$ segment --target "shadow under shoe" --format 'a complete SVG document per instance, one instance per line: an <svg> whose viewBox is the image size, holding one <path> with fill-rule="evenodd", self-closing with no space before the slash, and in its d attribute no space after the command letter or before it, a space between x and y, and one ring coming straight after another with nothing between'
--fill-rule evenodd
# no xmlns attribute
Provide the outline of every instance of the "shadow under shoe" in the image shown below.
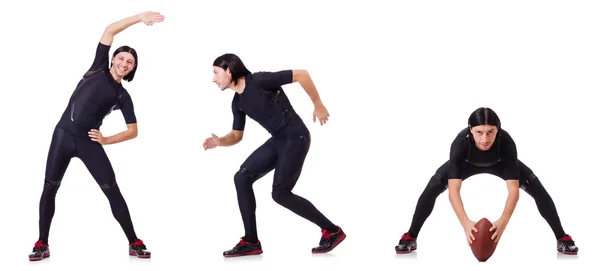
<svg viewBox="0 0 600 271"><path fill-rule="evenodd" d="M223 256L226 257L235 257L253 255L258 255L263 253L262 247L260 241L253 243L247 242L243 236L238 243L231 249L223 252Z"/></svg>
<svg viewBox="0 0 600 271"><path fill-rule="evenodd" d="M566 234L563 237L557 240L557 251L568 255L576 255L578 252L578 247L576 246L574 241L570 235Z"/></svg>
<svg viewBox="0 0 600 271"><path fill-rule="evenodd" d="M139 258L149 258L151 257L151 253L146 247L142 240L138 239L137 240L130 244L129 247L129 255L133 256L137 256Z"/></svg>
<svg viewBox="0 0 600 271"><path fill-rule="evenodd" d="M34 247L32 251L29 255L29 260L32 261L37 261L41 260L50 256L49 244L45 244L40 240L38 240L34 245Z"/></svg>
<svg viewBox="0 0 600 271"><path fill-rule="evenodd" d="M416 238L414 238L407 232L408 233L404 233L400 240L398 245L396 246L395 247L396 253L400 254L409 253L417 249L417 242Z"/></svg>
<svg viewBox="0 0 600 271"><path fill-rule="evenodd" d="M319 243L319 246L312 248L312 253L326 253L332 251L336 247L343 241L346 239L346 235L342 229L338 226L337 232L330 232L326 230L322 230L322 236Z"/></svg>

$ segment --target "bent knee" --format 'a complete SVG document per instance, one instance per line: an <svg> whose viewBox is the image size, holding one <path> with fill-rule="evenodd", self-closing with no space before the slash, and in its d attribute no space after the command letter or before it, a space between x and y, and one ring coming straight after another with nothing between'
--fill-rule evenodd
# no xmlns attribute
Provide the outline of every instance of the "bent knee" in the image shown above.
<svg viewBox="0 0 600 271"><path fill-rule="evenodd" d="M241 186L250 185L259 178L260 174L254 173L244 168L241 168L235 173L234 178L234 182L236 186Z"/></svg>
<svg viewBox="0 0 600 271"><path fill-rule="evenodd" d="M235 186L239 186L244 184L248 181L249 177L249 175L245 169L241 169L237 171L234 176L234 182Z"/></svg>
<svg viewBox="0 0 600 271"><path fill-rule="evenodd" d="M437 174L432 175L428 184L423 192L424 195L432 196L436 197L443 193L448 187L448 180L443 178L442 176L436 173Z"/></svg>
<svg viewBox="0 0 600 271"><path fill-rule="evenodd" d="M279 188L273 188L272 193L271 191L272 198L275 202L280 203L284 201L285 201L286 198L292 195L292 193L290 190Z"/></svg>
<svg viewBox="0 0 600 271"><path fill-rule="evenodd" d="M535 173L531 172L530 174L526 175L526 177L524 178L520 178L519 181L519 185L522 190L527 191L531 188L540 186L540 182L538 178Z"/></svg>

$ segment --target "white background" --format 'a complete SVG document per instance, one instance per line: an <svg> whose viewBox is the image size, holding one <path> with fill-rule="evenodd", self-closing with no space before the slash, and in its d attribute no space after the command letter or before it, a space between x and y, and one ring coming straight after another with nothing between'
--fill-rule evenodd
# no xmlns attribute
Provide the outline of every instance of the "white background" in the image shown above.
<svg viewBox="0 0 600 271"><path fill-rule="evenodd" d="M401 1L395 8L390 1L352 1L320 3L313 1L104 1L96 3L57 1L15 1L2 3L2 107L0 211L0 262L5 270L62 270L66 267L139 270L178 270L185 267L200 270L232 270L244 267L256 270L299 270L353 267L395 270L415 266L433 266L499 270L508 266L564 269L597 266L598 239L590 212L597 212L598 154L597 98L599 66L598 4L593 1ZM329 255L312 256L309 250L319 242L320 229L278 205L270 197L272 173L255 184L259 235L265 252L262 256L223 260L221 252L232 247L243 233L232 177L246 157L269 137L257 123L248 120L244 140L237 146L204 152L200 143L213 132L221 136L231 130L231 90L222 92L211 82L213 58L227 52L237 53L251 70L308 69L332 118L323 128L312 122L312 104L298 83L284 87L298 112L314 135L311 150L295 192L308 199L349 234L347 240ZM132 95L139 124L139 137L132 141L106 147L131 212L137 234L153 252L152 260L140 260L127 256L127 242L101 190L78 158L72 161L58 193L50 240L52 258L32 264L26 258L38 236L38 206L52 131L79 79L92 63L97 42L107 24L149 9L165 14L166 22L149 27L139 23L116 36L112 50L125 43L137 49L140 59L135 81L124 84ZM467 122L468 115L480 105L493 108L516 141L520 158L534 170L555 201L566 232L573 236L581 250L578 257L559 257L554 236L529 195L523 194L494 256L483 266L474 259L445 192L420 233L418 254L395 256L394 248L400 236L409 229L417 199L434 171L448 158L450 143ZM507 193L503 180L489 175L478 175L465 181L462 194L468 215L474 220L484 217L494 220L500 217ZM109 136L126 128L120 110L106 117L102 132Z"/></svg>

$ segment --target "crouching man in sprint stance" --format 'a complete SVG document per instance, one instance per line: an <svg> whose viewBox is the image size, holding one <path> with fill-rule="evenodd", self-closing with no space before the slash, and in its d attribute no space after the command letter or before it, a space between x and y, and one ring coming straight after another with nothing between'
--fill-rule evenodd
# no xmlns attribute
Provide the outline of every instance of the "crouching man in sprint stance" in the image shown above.
<svg viewBox="0 0 600 271"><path fill-rule="evenodd" d="M318 119L322 126L327 122L329 114L322 102L309 74L303 70L287 70L275 72L265 72L251 73L235 54L226 54L216 58L213 64L214 75L213 80L221 90L230 89L235 91L231 106L233 114L233 127L230 133L220 138L214 134L204 142L204 150L222 146L233 146L242 140L247 116L255 120L273 136L250 155L234 176L238 202L245 230L245 234L237 245L222 254L227 257L262 254L262 248L258 237L255 214L256 203L252 185L256 181L274 169L274 175L272 195L274 201L298 215L321 227L322 235L319 245L311 250L315 253L329 252L344 240L346 236L342 229L327 218L309 201L291 192L299 178L311 141L311 136L309 130L292 107L281 86L298 81L313 101L315 108L312 121Z"/></svg>

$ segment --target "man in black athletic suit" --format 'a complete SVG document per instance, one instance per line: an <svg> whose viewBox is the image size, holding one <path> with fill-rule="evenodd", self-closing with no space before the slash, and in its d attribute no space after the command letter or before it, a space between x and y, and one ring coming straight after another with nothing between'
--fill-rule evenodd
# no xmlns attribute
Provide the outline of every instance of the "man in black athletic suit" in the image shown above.
<svg viewBox="0 0 600 271"><path fill-rule="evenodd" d="M121 84L121 80L132 81L138 66L138 57L135 50L127 46L118 47L109 60L109 52L115 35L132 25L141 22L150 25L164 20L164 16L156 12L145 12L121 20L107 26L97 46L94 61L75 89L63 114L54 130L47 160L44 186L39 205L39 238L29 256L30 260L36 261L50 256L48 241L50 226L55 210L55 197L71 159L77 157L81 159L108 199L114 216L124 231L129 242L129 254L143 258L149 258L151 254L141 240L137 238L127 205L118 187L112 166L102 146L108 144L114 144L135 138L137 134L137 121L131 96ZM111 111L121 109L128 130L105 138L99 130L103 120Z"/></svg>
<svg viewBox="0 0 600 271"><path fill-rule="evenodd" d="M398 253L407 253L417 249L416 238L422 226L433 210L436 198L448 188L451 205L464 229L469 245L474 239L473 233L475 221L469 219L464 209L460 195L462 181L474 175L483 173L492 174L506 181L508 189L508 197L504 211L499 220L495 221L491 230L495 231L491 238L496 242L499 240L514 210L519 198L519 187L533 197L540 213L550 226L557 240L557 251L567 254L577 254L578 250L570 235L566 234L562 227L554 202L532 170L519 160L515 143L507 131L502 129L500 119L492 109L482 107L473 112L468 121L468 128L463 129L457 136L451 145L450 154L450 159L438 169L429 182L418 200L410 229L403 235L395 248Z"/></svg>
<svg viewBox="0 0 600 271"><path fill-rule="evenodd" d="M214 134L204 142L204 150L218 147L231 146L239 143L242 139L247 116L255 120L272 135L269 139L249 156L234 176L238 202L246 234L234 248L223 253L225 257L262 254L262 247L257 235L255 212L256 203L252 185L256 181L274 169L274 177L272 189L272 198L279 204L320 227L323 232L319 245L312 249L312 253L325 253L335 248L346 236L342 229L327 218L309 201L291 192L301 173L303 165L311 143L311 136L309 130L292 107L282 88L283 85L298 82L309 95L315 106L313 121L318 118L321 126L328 121L329 113L321 101L315 86L306 70L286 70L275 72L263 72L251 73L235 54L225 54L215 59L213 66L214 75L213 80L221 90L230 89L235 91L231 106L233 114L233 127L230 133L220 138Z"/></svg>

